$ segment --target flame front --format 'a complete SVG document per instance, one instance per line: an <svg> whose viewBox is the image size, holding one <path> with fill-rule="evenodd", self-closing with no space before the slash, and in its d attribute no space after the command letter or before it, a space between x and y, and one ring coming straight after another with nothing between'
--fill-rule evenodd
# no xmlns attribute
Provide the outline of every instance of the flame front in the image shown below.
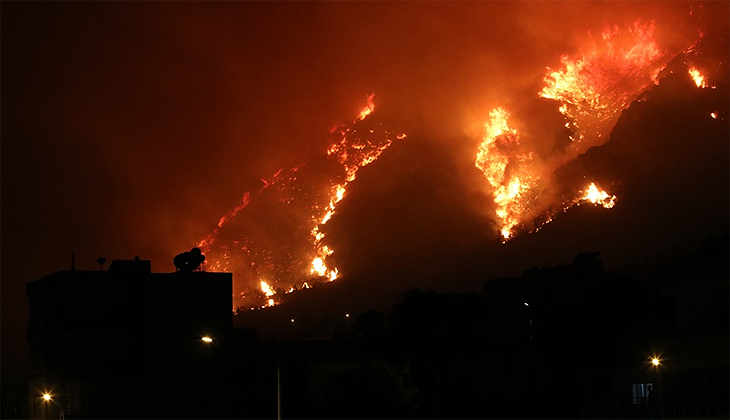
<svg viewBox="0 0 730 420"><path fill-rule="evenodd" d="M644 23L638 21L622 29L616 26L605 29L598 40L590 39L591 45L575 57L564 55L560 58L561 69L547 68L542 89L538 93L538 97L555 101L557 110L562 114L569 133L570 146L561 158L548 161L538 159L521 145L519 132L509 125L510 113L500 107L492 110L485 125L485 135L476 153L475 166L481 170L493 192L494 210L500 235L505 241L513 237L519 226L536 230L553 219L556 213L584 201L610 208L614 206L616 197L598 189L594 184L569 196L553 192L546 198L542 177L551 174L561 165L574 159L589 148L606 143L610 132L621 113L646 90L657 83L661 71L674 56L660 48L654 38L654 22ZM699 87L703 82L698 71L689 71ZM552 195L559 195L562 202L555 204Z"/></svg>
<svg viewBox="0 0 730 420"><path fill-rule="evenodd" d="M335 213L337 204L344 198L347 185L356 179L356 175L359 169L375 161L392 144L393 138L390 133L383 138L379 138L376 142L369 139L363 140L353 128L358 121L363 121L375 111L374 94L370 94L367 99L367 103L360 112L357 118L350 127L341 126L333 128L331 132L337 134L340 138L327 151L328 156L335 159L341 164L345 174L344 182L332 186L329 202L325 208L322 216L314 219L320 221L312 229L311 234L317 255L312 260L310 272L331 281L338 279L339 270L335 268L328 268L325 261L334 251L321 243L325 236L320 227L328 222ZM369 129L366 134L374 135L376 133L374 129ZM402 134L396 137L400 139L406 136Z"/></svg>
<svg viewBox="0 0 730 420"><path fill-rule="evenodd" d="M350 124L335 127L330 132L335 138L326 153L288 171L279 170L270 179L262 179L263 187L256 193L246 193L238 206L221 218L215 231L197 245L206 253L209 270L235 271L237 282L248 285L234 297L234 307L253 308L277 304L276 287L282 287L288 294L299 288L309 288L312 283L335 281L340 274L339 268L330 266L327 260L335 251L325 244L324 227L336 213L337 205L345 197L348 184L354 181L359 169L375 161L395 140L404 138L405 134L395 135L372 119L375 111L374 94L366 97L366 104Z"/></svg>

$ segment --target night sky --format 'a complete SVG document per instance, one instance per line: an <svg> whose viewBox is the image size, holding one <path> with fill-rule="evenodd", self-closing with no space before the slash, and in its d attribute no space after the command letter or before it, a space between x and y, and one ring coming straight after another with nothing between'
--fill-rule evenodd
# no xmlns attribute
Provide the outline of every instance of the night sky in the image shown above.
<svg viewBox="0 0 730 420"><path fill-rule="evenodd" d="M359 174L328 228L340 266L354 274L389 273L380 277L399 278L398 288L437 287L445 272L463 264L497 276L517 273L533 265L569 263L578 252L601 251L609 268L621 269L632 262L692 251L709 235L726 235L728 226L727 58L728 2L466 2L277 2L171 3L149 2L2 2L2 367L25 363L27 314L25 284L52 272L70 269L72 252L78 269L98 269L97 258L151 260L153 271L173 271L172 257L191 248L212 231L222 216L240 203L243 193L261 189L261 180L321 153L330 145L329 128L352 120L373 92L379 118L394 129L409 134ZM696 40L700 30L706 35L708 62L721 63L714 75L718 90L698 90L688 78L668 78L646 102L636 103L619 119L611 142L591 150L556 175L556 182L589 173L613 186L620 199L613 210L582 206L560 215L537 233L521 235L502 245L490 218L484 178L472 165L489 109L502 104L524 111L541 86L546 68L560 66L560 56L584 49L587 33L599 33L608 25L626 25L638 20L655 21L658 44L678 52ZM713 105L724 117L710 120L708 114ZM472 283L453 287L479 288Z"/></svg>

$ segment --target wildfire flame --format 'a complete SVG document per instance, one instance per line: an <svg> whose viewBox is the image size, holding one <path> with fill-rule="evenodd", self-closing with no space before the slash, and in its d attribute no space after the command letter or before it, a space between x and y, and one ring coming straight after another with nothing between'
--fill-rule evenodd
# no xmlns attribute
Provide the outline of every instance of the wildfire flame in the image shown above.
<svg viewBox="0 0 730 420"><path fill-rule="evenodd" d="M566 118L568 127L573 131L572 140L576 142L587 141L590 145L601 138L605 129L639 94L658 82L658 75L668 62L667 55L660 50L654 38L654 22L644 23L638 21L624 29L614 26L603 31L600 42L594 42L588 50L575 58L565 55L561 56L562 69L556 70L549 68L544 79L545 85L539 93L540 97L554 100L560 103L559 110Z"/></svg>
<svg viewBox="0 0 730 420"><path fill-rule="evenodd" d="M701 74L699 70L693 67L688 68L688 73L695 83L697 87L702 88L708 87L707 86L704 76Z"/></svg>
<svg viewBox="0 0 730 420"><path fill-rule="evenodd" d="M713 85L709 85L706 77L700 70L693 66L688 67L688 73L694 82L697 87L702 89L707 88L715 89L717 87Z"/></svg>
<svg viewBox="0 0 730 420"><path fill-rule="evenodd" d="M331 282L338 278L339 271L336 267L329 269L324 261L335 251L321 243L325 235L321 231L320 227L328 222L335 213L336 206L344 197L347 185L354 180L359 169L375 161L391 145L393 140L390 135L378 144L369 140L352 142L352 135L356 132L350 127L339 126L332 129L331 133L336 133L340 136L340 140L332 145L327 151L327 155L336 158L344 169L346 174L344 182L332 186L329 202L324 211L324 215L319 218L319 223L312 229L311 234L316 250L316 256L312 260L310 273L319 275ZM367 103L360 112L353 124L364 120L374 112L375 106L373 100L375 94L370 94L367 99ZM404 133L395 137L399 139L405 138ZM368 130L368 134L374 134L375 130Z"/></svg>
<svg viewBox="0 0 730 420"><path fill-rule="evenodd" d="M365 106L361 111L358 117L359 120L363 120L373 112L375 108L374 102L373 101L374 97L374 93L371 93L367 98L367 102Z"/></svg>
<svg viewBox="0 0 730 420"><path fill-rule="evenodd" d="M534 226L534 230L551 221L557 209L566 209L584 200L610 209L615 205L616 197L600 190L593 184L571 197L564 198L561 206L541 202L544 182L540 176L554 172L558 165L571 160L590 147L608 142L608 134L623 111L646 90L657 83L660 73L674 56L660 48L654 38L654 22L644 23L637 21L624 28L613 26L605 29L598 40L590 39L591 45L574 57L567 55L560 57L561 69L547 68L543 87L538 93L539 97L554 100L558 110L565 119L565 126L570 132L571 150L565 152L565 158L557 163L537 161L531 152L521 145L519 132L508 124L510 113L501 107L492 110L485 125L485 134L476 154L475 165L482 172L493 191L492 195L499 232L504 241L512 238L519 226Z"/></svg>
<svg viewBox="0 0 730 420"><path fill-rule="evenodd" d="M485 135L478 149L475 164L482 172L493 189L493 197L496 207L496 214L500 221L500 233L505 240L510 238L514 227L520 223L520 216L529 204L529 198L536 184L538 178L528 169L532 158L530 154L526 154L522 151L517 130L510 128L508 123L509 113L502 108L496 108L489 113L490 119L485 125Z"/></svg>
<svg viewBox="0 0 730 420"><path fill-rule="evenodd" d="M541 199L547 190L544 179L561 164L575 158L588 148L608 142L608 134L622 112L645 91L658 82L659 75L673 56L659 47L654 37L654 23L638 21L625 27L613 26L605 29L597 39L588 38L589 46L574 55L562 55L557 68L546 68L543 78L544 85L536 96L553 101L564 120L571 142L560 162L545 162L527 146L521 135L530 130L517 129L511 114L503 107L492 108L484 125L484 134L476 151L475 165L482 173L490 189L499 234L504 241L511 239L522 226L538 228L551 220L556 208L566 210L571 206L585 202L611 209L616 203L616 196L602 190L594 184L565 194L560 190L560 202L554 207L552 199ZM358 170L375 161L397 139L404 139L406 134L395 134L386 129L373 118L375 111L374 94L367 96L365 105L350 123L331 128L330 133L335 138L323 154L316 159L288 170L279 170L270 179L262 179L263 187L257 192L244 194L240 204L220 218L217 229L198 245L207 255L209 270L236 271L237 280L245 278L250 287L242 296L252 299L257 298L267 306L276 304L276 290L283 294L318 283L336 280L341 274L329 258L336 252L326 242L326 224L336 215L338 203L346 197L348 184L356 180ZM707 83L698 70L691 68L688 72L699 88Z"/></svg>
<svg viewBox="0 0 730 420"><path fill-rule="evenodd" d="M351 123L335 127L329 132L336 138L324 154L307 163L293 168L288 171L279 170L270 179L262 179L263 187L256 193L245 192L241 203L221 218L216 229L197 245L206 253L209 271L235 271L237 281L258 286L249 287L234 300L245 301L233 306L262 307L259 303L249 305L244 302L260 300L264 307L277 304L275 284L290 293L299 288L309 288L314 283L335 281L340 275L339 268L330 266L327 260L335 251L325 243L324 225L336 214L337 205L346 195L346 187L354 180L359 169L375 161L395 140L405 138L404 134L394 134L372 119L375 111L374 94L366 98L365 105ZM271 279L267 283L262 278Z"/></svg>
<svg viewBox="0 0 730 420"><path fill-rule="evenodd" d="M590 203L603 206L605 208L610 208L614 207L616 199L616 195L611 195L604 191L598 189L595 183L591 183L589 187L584 191L584 195L579 200L591 202Z"/></svg>
<svg viewBox="0 0 730 420"><path fill-rule="evenodd" d="M263 292L267 299L266 304L261 307L275 306L275 301L273 297L276 293L272 287L269 284L262 280L261 282L260 280L260 288L262 292Z"/></svg>
<svg viewBox="0 0 730 420"><path fill-rule="evenodd" d="M265 295L266 297L270 297L274 295L276 293L270 285L264 281L262 281L264 280L260 281L260 286L261 290Z"/></svg>

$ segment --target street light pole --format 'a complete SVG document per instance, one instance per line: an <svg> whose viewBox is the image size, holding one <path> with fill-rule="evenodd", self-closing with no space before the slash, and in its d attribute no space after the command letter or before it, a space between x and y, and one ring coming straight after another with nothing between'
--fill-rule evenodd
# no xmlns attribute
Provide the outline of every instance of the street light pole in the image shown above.
<svg viewBox="0 0 730 420"><path fill-rule="evenodd" d="M47 392L42 395L44 402L51 402L55 404L59 409L59 420L63 420L65 419L65 415L63 409L63 407L55 401L50 393ZM47 418L48 416L48 406L46 403L45 408L45 412L44 417Z"/></svg>
<svg viewBox="0 0 730 420"><path fill-rule="evenodd" d="M45 403L46 403L51 400L51 395L48 393L44 393L42 396L43 399ZM43 413L44 411L44 418L47 419L48 419L48 404L44 404L43 409L44 407Z"/></svg>
<svg viewBox="0 0 730 420"><path fill-rule="evenodd" d="M281 392L280 371L280 361L278 357L277 360L277 419L280 420L282 419L281 408Z"/></svg>
<svg viewBox="0 0 730 420"><path fill-rule="evenodd" d="M664 392L663 387L661 381L661 375L660 371L661 363L661 359L655 356L649 361L655 369L656 373L657 384L655 388L658 388L658 399L659 419L663 418L663 396Z"/></svg>

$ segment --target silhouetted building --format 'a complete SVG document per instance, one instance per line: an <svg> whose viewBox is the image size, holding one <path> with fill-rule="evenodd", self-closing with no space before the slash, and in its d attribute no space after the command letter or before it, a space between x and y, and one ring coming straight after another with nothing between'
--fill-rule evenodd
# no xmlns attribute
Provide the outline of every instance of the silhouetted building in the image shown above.
<svg viewBox="0 0 730 420"><path fill-rule="evenodd" d="M730 282L728 276L728 256L727 239L714 250L705 249L700 253L679 257L652 268L651 276L659 286L660 296L649 308L654 321L647 337L650 338L632 358L610 370L593 367L592 383L602 382L604 389L594 393L587 414L619 416L644 411L654 416L666 418L727 418L730 413L730 344L729 311ZM624 312L640 315L631 308L621 308ZM659 365L653 365L650 360L657 357ZM637 316L637 325L643 321Z"/></svg>
<svg viewBox="0 0 730 420"><path fill-rule="evenodd" d="M522 417L563 418L727 418L730 389L730 353L728 323L728 297L729 289L727 257L726 253L720 255L695 255L651 268L650 281L604 271L597 254L580 254L572 265L528 270L521 277L495 279L486 283L487 301L500 315L501 345L508 345L516 353L524 350L528 355L525 372L514 377L529 378L529 386L516 386L504 401L528 401L541 408L535 412L523 412ZM505 409L506 415L514 415L514 410ZM650 362L657 357L657 365Z"/></svg>
<svg viewBox="0 0 730 420"><path fill-rule="evenodd" d="M217 339L229 337L232 330L232 275L228 273L189 272L151 273L150 261L136 260L115 260L107 271L61 271L32 282L27 287L30 309L28 336L30 351L30 401L29 416L33 418L57 417L61 414L67 418L216 417L217 402L216 387L225 381L225 364L200 337L208 335ZM43 393L51 393L50 402L41 398Z"/></svg>
<svg viewBox="0 0 730 420"><path fill-rule="evenodd" d="M694 255L648 270L652 275L619 274L604 270L598 253L580 254L571 265L527 269L520 277L487 280L484 293L439 293L409 290L388 314L370 311L357 315L342 311L320 312L305 304L296 315L285 305L237 314L238 329L232 329L231 274L182 270L175 273L152 274L148 261L115 261L108 271L68 271L56 273L29 284L31 373L29 417L57 417L61 409L66 418L186 418L274 418L279 411L284 417L309 418L719 418L728 414L728 253ZM51 392L52 401L40 399L43 392ZM215 339L205 344L200 338L207 335ZM653 356L660 358L658 366L649 362Z"/></svg>

